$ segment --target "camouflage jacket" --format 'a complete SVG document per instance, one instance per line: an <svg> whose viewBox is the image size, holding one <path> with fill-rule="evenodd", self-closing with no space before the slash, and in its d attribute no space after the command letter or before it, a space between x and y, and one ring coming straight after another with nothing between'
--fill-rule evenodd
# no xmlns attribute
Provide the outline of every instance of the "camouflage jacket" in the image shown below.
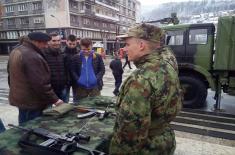
<svg viewBox="0 0 235 155"><path fill-rule="evenodd" d="M173 154L175 147L175 138L174 133L169 126L169 124L175 117L181 108L182 100L180 90L180 85L178 77L178 71L176 59L169 48L165 47L154 51L150 54L144 56L139 60L135 64L137 68L125 81L122 86L117 102L117 108L116 106L117 115L114 129L114 133L110 143L109 152L111 154L143 154L166 155Z"/></svg>

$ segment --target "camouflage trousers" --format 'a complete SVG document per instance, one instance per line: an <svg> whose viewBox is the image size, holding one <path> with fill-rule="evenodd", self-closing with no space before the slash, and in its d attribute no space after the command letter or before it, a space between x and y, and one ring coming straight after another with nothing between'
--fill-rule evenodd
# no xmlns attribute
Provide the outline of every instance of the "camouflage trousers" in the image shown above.
<svg viewBox="0 0 235 155"><path fill-rule="evenodd" d="M89 97L100 96L100 94L101 94L99 89L97 88L91 89L87 89L80 87L76 87L78 88L75 88L74 98L74 102L80 102L78 101L84 98Z"/></svg>
<svg viewBox="0 0 235 155"><path fill-rule="evenodd" d="M115 143L114 139L112 139L109 145L109 154L112 155L121 155L125 154L132 155L174 155L174 153L176 146L175 135L173 130L169 128L167 128L162 134L153 136L154 137L149 137L145 145L141 148L137 148L129 146L123 146L121 142L119 143Z"/></svg>

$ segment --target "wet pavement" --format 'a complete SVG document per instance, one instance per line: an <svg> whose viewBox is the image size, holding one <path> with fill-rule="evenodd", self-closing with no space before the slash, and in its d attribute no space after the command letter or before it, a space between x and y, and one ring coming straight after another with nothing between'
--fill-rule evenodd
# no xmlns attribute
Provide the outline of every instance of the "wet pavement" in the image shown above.
<svg viewBox="0 0 235 155"><path fill-rule="evenodd" d="M177 117L176 121L172 123L173 128L180 126L181 127L176 129L176 133L177 147L175 155L235 155L235 140L233 139L233 135L235 138L235 117L232 115L227 118L227 115L223 116L216 116L212 115L191 113L184 110L181 115ZM17 121L18 112L16 108L8 104L8 100L7 98L9 89L7 82L7 75L6 71L8 56L0 56L0 117L3 121L5 125L9 123L18 124ZM112 92L114 88L114 80L111 72L109 68L109 63L111 59L108 58L104 60L106 68L106 72L104 76L104 86L101 94L107 96L114 96ZM229 113L235 115L235 97L224 94L222 94L221 108L223 109L223 113ZM209 90L208 92L207 103L205 107L199 110L202 111L213 111L213 106L215 102L213 99L215 93ZM133 69L129 69L127 65L124 71L124 79L136 68L132 65ZM225 133L225 138L218 138L222 135L215 136L211 133ZM187 129L193 129L200 132L189 132L192 130L184 130ZM213 125L222 126L222 127L213 128ZM226 136L229 133L230 138ZM195 124L191 123L195 121ZM192 121L188 123L187 121Z"/></svg>

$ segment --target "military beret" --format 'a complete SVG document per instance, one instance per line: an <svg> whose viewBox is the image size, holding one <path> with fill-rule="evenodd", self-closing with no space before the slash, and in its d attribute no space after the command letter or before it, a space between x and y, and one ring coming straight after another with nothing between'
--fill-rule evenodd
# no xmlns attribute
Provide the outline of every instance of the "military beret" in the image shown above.
<svg viewBox="0 0 235 155"><path fill-rule="evenodd" d="M41 32L33 32L28 34L28 38L31 40L40 41L50 41L51 39L51 38L48 34Z"/></svg>
<svg viewBox="0 0 235 155"><path fill-rule="evenodd" d="M133 37L138 38L149 41L156 42L160 42L162 37L164 37L165 34L163 30L160 28L156 26L144 23L141 24L136 26L129 29L129 30L126 34L117 36L115 37L120 38L126 38Z"/></svg>

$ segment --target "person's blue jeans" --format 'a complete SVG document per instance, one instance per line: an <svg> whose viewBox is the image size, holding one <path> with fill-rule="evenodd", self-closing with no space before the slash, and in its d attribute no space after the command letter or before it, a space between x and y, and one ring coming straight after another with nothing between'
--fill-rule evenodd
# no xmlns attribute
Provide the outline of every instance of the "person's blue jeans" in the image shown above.
<svg viewBox="0 0 235 155"><path fill-rule="evenodd" d="M1 119L0 120L0 133L5 131L5 128L3 123Z"/></svg>
<svg viewBox="0 0 235 155"><path fill-rule="evenodd" d="M20 126L21 124L30 120L32 120L38 117L42 116L42 110L31 110L19 109L19 114L18 118L19 124Z"/></svg>

